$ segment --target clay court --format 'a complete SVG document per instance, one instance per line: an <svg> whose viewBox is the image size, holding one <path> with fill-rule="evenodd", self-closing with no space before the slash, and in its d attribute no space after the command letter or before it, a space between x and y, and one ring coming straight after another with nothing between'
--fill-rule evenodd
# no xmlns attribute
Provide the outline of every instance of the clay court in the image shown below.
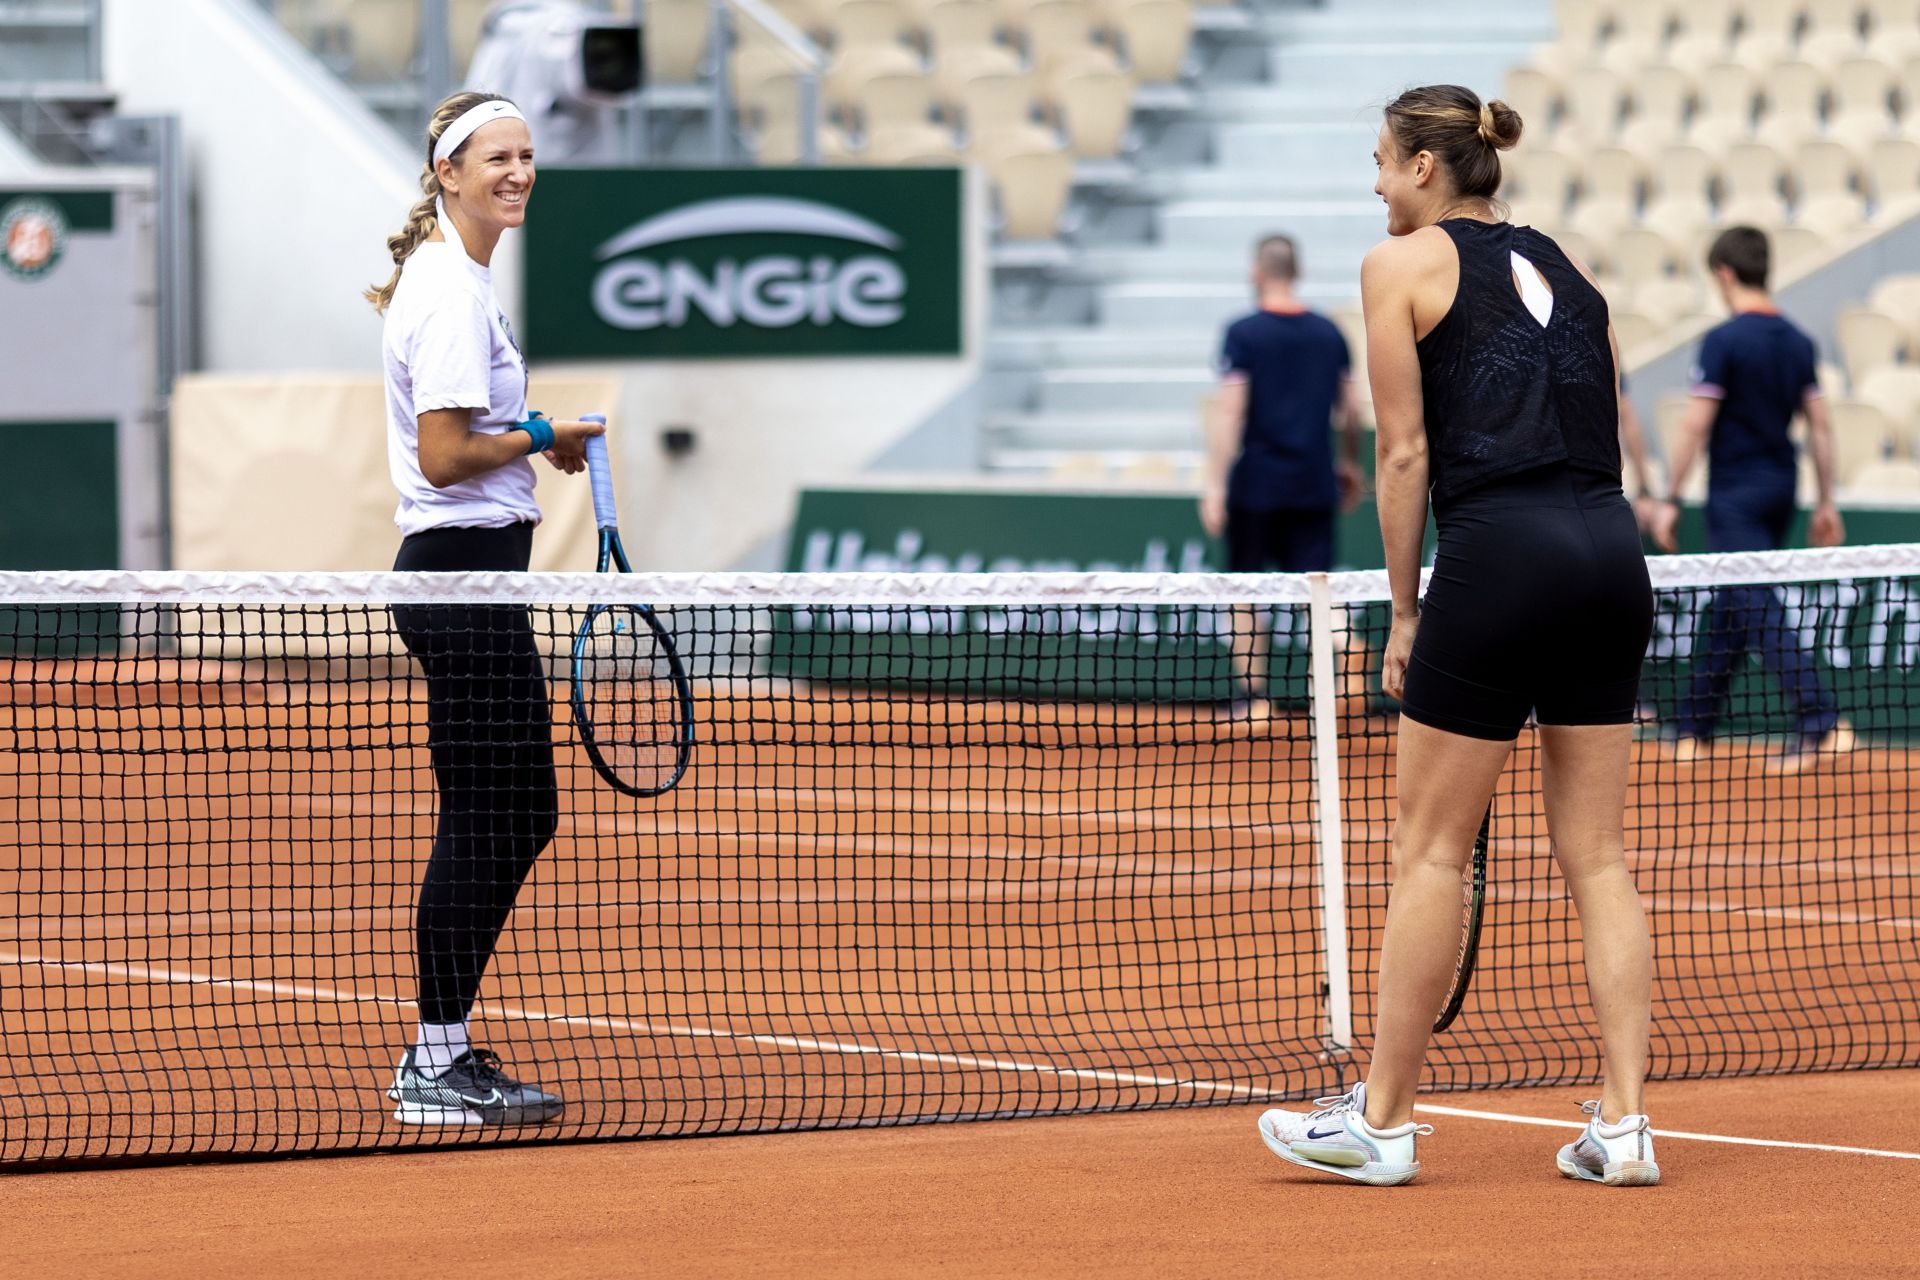
<svg viewBox="0 0 1920 1280"><path fill-rule="evenodd" d="M1495 803L1488 920L1466 1009L1430 1055L1428 1176L1396 1195L1320 1182L1272 1159L1252 1129L1259 1106L1335 1093L1363 1070L1390 850L1393 730L1359 687L1324 716L1222 723L1211 704L957 696L718 671L706 655L696 765L673 792L636 801L599 784L561 700L555 705L562 825L522 893L475 1012L476 1039L569 1100L559 1122L525 1130L426 1129L398 1124L382 1091L413 1022L413 894L435 812L419 689L371 614L344 612L301 641L297 612L266 658L182 626L201 656L18 660L1 710L0 819L14 835L0 955L7 1034L0 1155L51 1230L26 1243L75 1275L177 1239L182 1268L274 1258L283 1271L385 1267L414 1247L528 1274L899 1272L905 1246L956 1274L1211 1272L1280 1262L1301 1231L1321 1273L1400 1263L1409 1225L1434 1270L1487 1269L1487 1230L1513 1231L1510 1274L1533 1274L1568 1248L1555 1216L1646 1232L1644 1248L1672 1251L1680 1223L1706 1274L1779 1229L1781 1275L1853 1248L1851 1271L1894 1265L1857 1227L1920 1190L1920 1137L1899 1103L1920 1059L1920 928L1908 749L1883 735L1817 770L1779 775L1763 738L1735 737L1714 757L1681 766L1650 738L1636 746L1628 846L1656 939L1654 1073L1654 1117L1674 1176L1648 1197L1563 1183L1550 1164L1599 1071L1574 919L1539 811L1538 747L1525 733ZM447 1182L504 1189L539 1212L480 1242L423 1237L396 1204L425 1203ZM1313 735L1338 727L1344 944L1327 931ZM199 1236L208 1202L249 1206L215 1247ZM1330 993L1349 979L1356 1041L1341 1045ZM114 1167L239 1159L220 1169ZM1370 1242L1329 1258L1326 1234ZM743 1134L708 1142L593 1141Z"/></svg>

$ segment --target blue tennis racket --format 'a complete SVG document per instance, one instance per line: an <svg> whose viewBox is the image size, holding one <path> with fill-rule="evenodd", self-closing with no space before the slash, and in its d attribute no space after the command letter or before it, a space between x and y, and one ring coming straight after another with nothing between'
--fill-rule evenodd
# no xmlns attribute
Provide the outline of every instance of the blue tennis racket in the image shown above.
<svg viewBox="0 0 1920 1280"><path fill-rule="evenodd" d="M694 740L693 691L670 635L650 606L629 604L593 605L577 632L572 651L572 709L589 758L602 779L617 792L638 797L657 796L676 786L687 770ZM598 532L598 572L631 572L617 529L617 512L605 437L590 437L585 444ZM583 420L604 422L604 417L589 415Z"/></svg>

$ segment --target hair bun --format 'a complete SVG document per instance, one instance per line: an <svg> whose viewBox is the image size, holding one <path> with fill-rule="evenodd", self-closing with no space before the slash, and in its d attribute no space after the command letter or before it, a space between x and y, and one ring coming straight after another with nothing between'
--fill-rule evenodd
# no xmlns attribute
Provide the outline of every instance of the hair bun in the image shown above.
<svg viewBox="0 0 1920 1280"><path fill-rule="evenodd" d="M1519 142L1523 129L1523 123L1518 113L1501 100L1488 100L1481 105L1477 133L1481 141L1491 148L1501 151L1511 149Z"/></svg>

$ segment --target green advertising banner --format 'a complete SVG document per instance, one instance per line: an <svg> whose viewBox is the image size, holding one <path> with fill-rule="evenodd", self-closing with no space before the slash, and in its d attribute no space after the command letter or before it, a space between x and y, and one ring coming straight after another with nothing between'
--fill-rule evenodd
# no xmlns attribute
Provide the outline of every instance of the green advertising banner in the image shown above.
<svg viewBox="0 0 1920 1280"><path fill-rule="evenodd" d="M526 223L524 256L524 348L535 359L655 359L959 354L963 346L962 173L959 169L796 168L664 169L558 168L540 172L538 213Z"/></svg>
<svg viewBox="0 0 1920 1280"><path fill-rule="evenodd" d="M13 458L58 457L57 467L13 467L0 480L0 570L77 570L115 568L120 564L116 425L111 422L0 422L0 451ZM62 656L93 651L117 637L119 610L111 607L16 606L0 612L0 652Z"/></svg>
<svg viewBox="0 0 1920 1280"><path fill-rule="evenodd" d="M785 674L841 682L1045 699L1180 702L1221 701L1235 695L1227 646L1252 620L1267 640L1275 700L1303 706L1307 692L1306 609L1289 605L1260 610L1171 605L1099 608L1052 606L945 609L792 609L779 618L772 658ZM789 546L787 568L798 571L929 572L1201 571L1219 568L1219 549L1199 527L1194 498L1171 494L839 489L804 491ZM1711 590L1699 587L1660 590L1642 697L1656 723L1668 722L1684 707L1709 618L1741 612L1755 636L1726 699L1725 730L1780 735L1794 729L1793 715L1773 678L1762 669L1761 606L1774 634L1810 653L1842 711L1865 731L1905 736L1920 705L1920 583L1904 577ZM1339 627L1342 681L1365 679L1379 705L1377 663L1388 625L1385 604L1348 605ZM1846 512L1851 542L1920 542L1920 511L1862 509ZM1340 567L1380 568L1380 543L1370 503L1341 522ZM1699 550L1700 513L1689 511L1685 550Z"/></svg>

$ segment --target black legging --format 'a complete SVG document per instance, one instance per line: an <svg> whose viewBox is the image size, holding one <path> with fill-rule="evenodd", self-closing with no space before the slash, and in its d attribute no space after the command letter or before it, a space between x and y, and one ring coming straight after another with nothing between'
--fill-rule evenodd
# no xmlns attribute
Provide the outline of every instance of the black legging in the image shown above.
<svg viewBox="0 0 1920 1280"><path fill-rule="evenodd" d="M450 1024L466 1020L495 945L522 883L557 827L558 813L548 689L526 608L518 605L394 605L393 615L404 644L426 673L428 704L428 742L440 800L436 834L420 890L417 924L420 1017L425 1023ZM395 570L454 571L524 571L529 565L532 524L495 529L443 528L408 536L396 557Z"/></svg>

